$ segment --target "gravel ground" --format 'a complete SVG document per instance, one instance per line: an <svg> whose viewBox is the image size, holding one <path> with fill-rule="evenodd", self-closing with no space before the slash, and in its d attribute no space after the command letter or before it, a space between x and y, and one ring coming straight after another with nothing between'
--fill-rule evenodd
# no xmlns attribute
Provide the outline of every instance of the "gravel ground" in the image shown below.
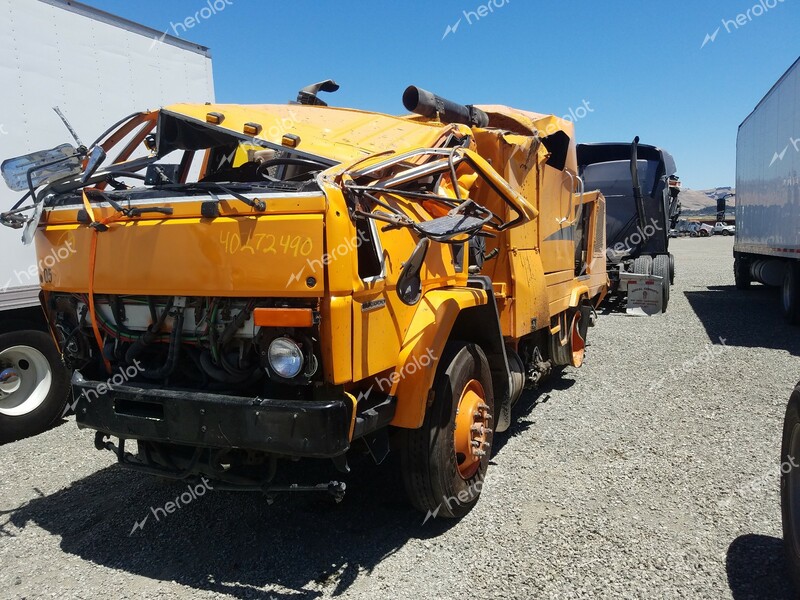
<svg viewBox="0 0 800 600"><path fill-rule="evenodd" d="M591 333L587 365L523 399L512 432L499 439L479 506L460 522L423 521L399 497L392 469L364 466L348 479L348 494L341 505L315 497L279 498L271 507L259 496L219 492L205 495L157 521L152 515L141 530L130 533L134 524L186 490L114 467L111 454L94 450L92 432L78 431L71 419L40 436L0 447L0 597L5 598L193 598L396 598L792 598L782 556L778 486L781 423L790 391L799 378L797 333L782 324L777 293L759 287L745 294L733 289L731 238L674 240L678 273L668 314L658 318L604 315Z"/></svg>

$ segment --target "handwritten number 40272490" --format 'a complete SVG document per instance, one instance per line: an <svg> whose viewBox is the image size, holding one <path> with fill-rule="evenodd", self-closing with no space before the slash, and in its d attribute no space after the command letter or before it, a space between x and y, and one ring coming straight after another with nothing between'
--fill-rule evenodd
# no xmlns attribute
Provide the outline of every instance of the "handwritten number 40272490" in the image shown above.
<svg viewBox="0 0 800 600"><path fill-rule="evenodd" d="M258 233L253 234L243 241L239 233L227 231L220 234L220 242L227 253L232 254L243 252L253 254L264 254L287 255L296 257L300 256L307 257L313 252L313 242L311 238L297 235L279 235Z"/></svg>

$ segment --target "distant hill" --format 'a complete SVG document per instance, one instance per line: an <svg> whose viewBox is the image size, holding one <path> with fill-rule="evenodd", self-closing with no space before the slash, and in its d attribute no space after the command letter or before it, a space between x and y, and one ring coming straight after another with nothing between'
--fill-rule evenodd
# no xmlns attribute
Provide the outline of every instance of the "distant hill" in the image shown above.
<svg viewBox="0 0 800 600"><path fill-rule="evenodd" d="M729 194L735 194L735 189L730 187L721 187L719 188L704 190L695 190L683 188L679 197L683 210L685 215L715 214L717 207L717 198L725 196ZM735 196L727 198L727 207L732 209L735 205Z"/></svg>

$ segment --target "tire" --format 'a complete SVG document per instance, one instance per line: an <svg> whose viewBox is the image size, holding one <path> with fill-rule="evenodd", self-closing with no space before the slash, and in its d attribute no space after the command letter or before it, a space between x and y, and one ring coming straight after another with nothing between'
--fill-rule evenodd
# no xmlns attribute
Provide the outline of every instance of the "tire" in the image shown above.
<svg viewBox="0 0 800 600"><path fill-rule="evenodd" d="M651 256L640 256L634 260L633 267L633 273L639 274L652 275L653 260Z"/></svg>
<svg viewBox="0 0 800 600"><path fill-rule="evenodd" d="M669 259L670 281L670 285L674 285L675 273L676 273L675 264L675 256L670 253L669 255L668 253Z"/></svg>
<svg viewBox="0 0 800 600"><path fill-rule="evenodd" d="M750 265L748 261L738 256L734 256L734 276L736 289L741 290L746 290L750 289L752 281L750 270Z"/></svg>
<svg viewBox="0 0 800 600"><path fill-rule="evenodd" d="M467 514L478 501L489 462L493 427L494 402L490 367L483 351L476 344L454 343L448 345L438 367L433 386L434 398L426 413L422 427L417 430L401 430L401 467L404 485L410 503L419 511L427 513L426 520L431 517L460 518ZM480 446L470 450L467 456L457 451L472 445L468 442L475 437ZM471 432L475 424L484 427L483 431Z"/></svg>
<svg viewBox="0 0 800 600"><path fill-rule="evenodd" d="M723 236L728 236L732 235L730 231L727 230L723 230L722 233Z"/></svg>
<svg viewBox="0 0 800 600"><path fill-rule="evenodd" d="M800 471L797 467L800 463L800 384L797 385L791 395L786 411L783 428L781 455L781 487L780 492L783 535L787 567L796 589L800 591Z"/></svg>
<svg viewBox="0 0 800 600"><path fill-rule="evenodd" d="M68 399L70 378L53 341L48 334L40 331L27 330L8 333L0 335L0 376L7 375L6 381L0 384L0 442L6 442L41 433L62 415Z"/></svg>
<svg viewBox="0 0 800 600"><path fill-rule="evenodd" d="M653 259L653 275L662 278L663 301L662 308L662 313L666 312L669 301L670 293L670 282L669 278L670 274L670 263L669 256L664 254L658 255Z"/></svg>
<svg viewBox="0 0 800 600"><path fill-rule="evenodd" d="M784 316L790 325L800 325L800 264L793 260L787 264L786 274L784 279L782 295Z"/></svg>

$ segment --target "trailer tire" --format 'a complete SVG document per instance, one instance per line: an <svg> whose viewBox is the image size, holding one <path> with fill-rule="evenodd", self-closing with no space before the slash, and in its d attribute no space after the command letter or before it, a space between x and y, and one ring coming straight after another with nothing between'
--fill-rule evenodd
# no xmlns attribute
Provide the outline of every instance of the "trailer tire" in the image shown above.
<svg viewBox="0 0 800 600"><path fill-rule="evenodd" d="M787 264L786 273L784 278L782 295L784 315L788 323L792 325L796 325L800 324L800 263L793 260Z"/></svg>
<svg viewBox="0 0 800 600"><path fill-rule="evenodd" d="M676 272L675 265L675 256L670 253L668 254L669 258L670 280L670 285L674 285L675 273Z"/></svg>
<svg viewBox="0 0 800 600"><path fill-rule="evenodd" d="M789 573L795 585L795 589L800 590L800 471L797 467L800 459L800 383L794 388L787 406L783 427L781 450L781 481L780 488L782 524L785 556Z"/></svg>
<svg viewBox="0 0 800 600"><path fill-rule="evenodd" d="M652 275L653 265L653 258L650 256L640 256L635 259L633 265L633 273L637 274Z"/></svg>
<svg viewBox="0 0 800 600"><path fill-rule="evenodd" d="M67 404L69 388L69 374L62 362L58 350L49 335L40 331L29 330L12 332L0 335L0 372L10 376L6 382L0 383L0 443L6 442L37 434L43 431L62 415Z"/></svg>
<svg viewBox="0 0 800 600"><path fill-rule="evenodd" d="M670 282L669 277L670 273L669 262L669 255L657 255L653 260L652 274L661 278L663 294L662 313L666 312L669 301L670 293Z"/></svg>
<svg viewBox="0 0 800 600"><path fill-rule="evenodd" d="M406 429L400 431L401 445L400 462L404 485L410 503L419 511L427 513L426 520L431 517L460 518L467 514L478 501L489 462L494 425L493 419L494 403L491 372L487 358L479 346L470 343L459 342L448 344L438 366L433 385L433 401L427 410L422 427L414 430ZM461 452L472 445L473 435L481 445L475 449L485 453ZM479 424L484 430L474 434L471 428Z"/></svg>
<svg viewBox="0 0 800 600"><path fill-rule="evenodd" d="M752 281L749 262L739 256L734 256L734 276L736 289L741 290L746 290L750 289Z"/></svg>

